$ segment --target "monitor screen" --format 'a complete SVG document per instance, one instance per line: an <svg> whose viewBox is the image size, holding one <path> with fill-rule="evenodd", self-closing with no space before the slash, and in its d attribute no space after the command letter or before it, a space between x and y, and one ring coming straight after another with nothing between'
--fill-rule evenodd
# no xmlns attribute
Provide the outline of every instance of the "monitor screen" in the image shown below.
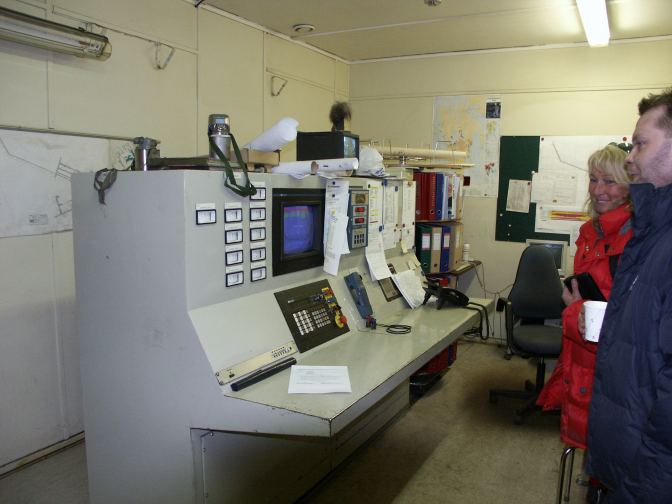
<svg viewBox="0 0 672 504"><path fill-rule="evenodd" d="M283 255L288 256L308 252L314 249L314 241L315 235L314 231L315 217L315 212L320 210L314 205L293 205L283 207L283 235L282 239Z"/></svg>
<svg viewBox="0 0 672 504"><path fill-rule="evenodd" d="M358 138L350 136L344 135L343 138L343 158L352 158L359 157Z"/></svg>
<svg viewBox="0 0 672 504"><path fill-rule="evenodd" d="M272 242L273 276L300 271L320 266L324 263L323 246L323 235L324 229L323 220L325 204L325 189L272 188Z"/></svg>
<svg viewBox="0 0 672 504"><path fill-rule="evenodd" d="M552 252L558 273L562 276L565 274L565 262L567 243L563 241L558 241L535 239L528 239L525 243L529 246L542 246Z"/></svg>

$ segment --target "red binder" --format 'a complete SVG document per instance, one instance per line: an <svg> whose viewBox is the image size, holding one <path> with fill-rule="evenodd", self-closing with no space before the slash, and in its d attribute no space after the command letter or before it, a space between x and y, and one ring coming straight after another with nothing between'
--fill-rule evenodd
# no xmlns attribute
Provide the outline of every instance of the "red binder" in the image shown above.
<svg viewBox="0 0 672 504"><path fill-rule="evenodd" d="M427 173L426 175L428 178L429 183L428 184L426 201L427 203L427 219L432 220L437 220L436 211L436 188L437 178L435 173Z"/></svg>

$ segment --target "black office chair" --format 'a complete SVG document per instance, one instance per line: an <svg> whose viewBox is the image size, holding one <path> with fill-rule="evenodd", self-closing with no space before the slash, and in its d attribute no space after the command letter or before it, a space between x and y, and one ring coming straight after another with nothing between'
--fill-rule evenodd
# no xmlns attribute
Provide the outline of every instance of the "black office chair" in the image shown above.
<svg viewBox="0 0 672 504"><path fill-rule="evenodd" d="M562 331L561 327L543 325L545 319L560 319L564 304L562 300L562 286L552 253L542 247L528 247L523 252L520 259L514 283L508 298L500 298L497 311L505 310L507 344L509 349L506 358L510 358L514 354L527 358L533 357L538 359L535 384L525 381L525 390L505 390L491 389L489 393L490 403L496 403L499 396L523 399L527 401L517 412L513 423L520 425L526 417L536 409L536 400L544 384L546 367L545 358L558 358L561 349Z"/></svg>

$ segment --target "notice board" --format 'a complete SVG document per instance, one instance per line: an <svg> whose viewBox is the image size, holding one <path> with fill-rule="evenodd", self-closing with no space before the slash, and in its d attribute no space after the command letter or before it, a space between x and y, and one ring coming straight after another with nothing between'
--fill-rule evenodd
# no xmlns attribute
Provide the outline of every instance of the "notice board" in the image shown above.
<svg viewBox="0 0 672 504"><path fill-rule="evenodd" d="M539 233L535 232L536 204L532 201L529 213L511 212L506 210L507 193L510 180L532 180L532 173L538 170L539 162L540 136L502 136L500 142L500 167L495 240L501 241L524 242L528 239L543 239L569 242L570 238L569 234Z"/></svg>

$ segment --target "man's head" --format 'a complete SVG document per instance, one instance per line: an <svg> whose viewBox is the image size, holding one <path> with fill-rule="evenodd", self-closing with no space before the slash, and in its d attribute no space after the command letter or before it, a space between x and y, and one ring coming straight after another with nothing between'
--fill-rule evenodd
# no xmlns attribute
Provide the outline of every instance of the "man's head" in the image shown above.
<svg viewBox="0 0 672 504"><path fill-rule="evenodd" d="M672 184L672 88L668 88L663 93L656 95L652 94L640 101L639 106L640 118L637 123L633 138L633 149L625 160L634 183L651 183L657 188Z"/></svg>

